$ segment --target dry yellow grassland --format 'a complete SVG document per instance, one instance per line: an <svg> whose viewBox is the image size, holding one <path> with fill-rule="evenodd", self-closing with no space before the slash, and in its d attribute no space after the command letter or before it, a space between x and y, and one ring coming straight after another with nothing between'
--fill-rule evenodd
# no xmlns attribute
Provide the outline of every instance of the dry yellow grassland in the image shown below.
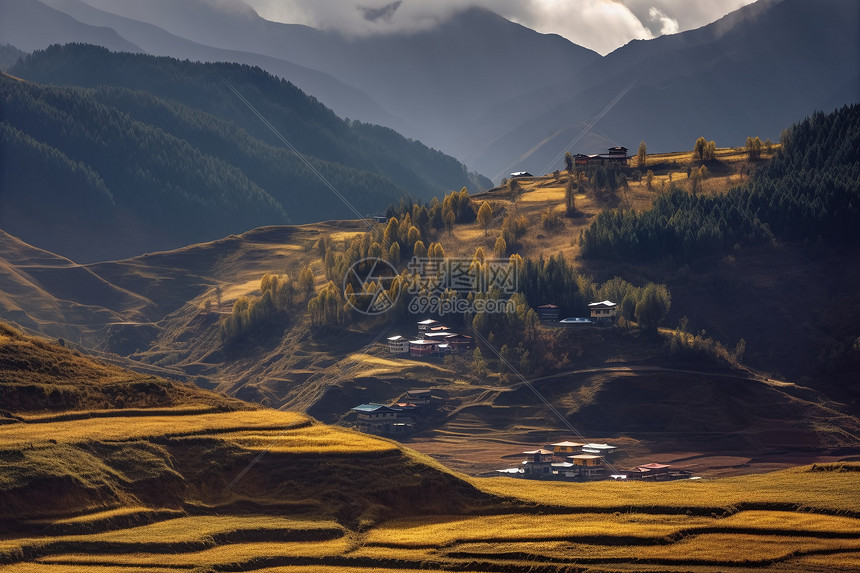
<svg viewBox="0 0 860 573"><path fill-rule="evenodd" d="M54 555L40 559L41 563L76 563L81 567L88 567L92 565L114 565L121 564L127 567L140 566L147 567L169 565L176 567L231 565L241 564L259 558L285 557L290 558L308 557L313 558L332 557L346 553L351 548L351 542L344 538L317 542L263 542L241 543L222 545L201 551L159 553L153 552L145 552L116 555L102 555L68 554Z"/></svg>
<svg viewBox="0 0 860 573"><path fill-rule="evenodd" d="M522 515L506 515L457 518L453 517L433 517L391 521L371 530L364 541L368 544L395 546L443 546L454 543L489 540L502 541L550 540L571 537L620 535L645 538L662 537L686 528L713 526L719 522L714 518L673 515L619 514L574 514Z"/></svg>
<svg viewBox="0 0 860 573"><path fill-rule="evenodd" d="M219 437L224 440L238 445L243 448L255 450L262 449L274 452L285 453L348 454L394 451L399 449L399 445L391 441L344 429L320 424L301 428L282 431L256 432L252 431L230 433Z"/></svg>
<svg viewBox="0 0 860 573"><path fill-rule="evenodd" d="M302 414L270 410L250 410L244 411L210 413L197 415L117 417L62 421L45 423L19 423L0 426L0 444L6 448L17 448L28 447L32 444L54 441L60 443L74 443L96 440L131 440L162 436L177 436L257 429L287 429L311 425L311 420Z"/></svg>
<svg viewBox="0 0 860 573"><path fill-rule="evenodd" d="M471 482L484 491L498 495L515 497L537 503L571 507L607 507L611 508L662 507L725 508L744 503L785 503L808 507L840 511L860 511L860 472L811 472L807 466L773 473L707 480L685 480L661 483L613 482L598 482L573 485L561 482L526 482L512 478L473 478ZM575 487L576 495L571 494L571 487Z"/></svg>

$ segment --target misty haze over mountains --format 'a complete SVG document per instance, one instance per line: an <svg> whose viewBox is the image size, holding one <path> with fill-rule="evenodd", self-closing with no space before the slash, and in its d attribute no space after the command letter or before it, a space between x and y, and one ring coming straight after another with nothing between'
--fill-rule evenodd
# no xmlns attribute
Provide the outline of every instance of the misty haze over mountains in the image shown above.
<svg viewBox="0 0 860 573"><path fill-rule="evenodd" d="M700 29L643 41L633 41L604 57L558 36L538 33L481 8L468 9L433 28L421 32L347 38L335 32L264 20L250 8L206 0L135 2L131 0L1 0L0 42L28 51L68 41L95 43L116 50L138 51L204 61L233 61L255 65L291 81L344 117L385 125L453 156L497 181L513 170L550 171L563 167L558 158L573 141L572 152L598 152L613 144L633 148L645 139L651 152L687 149L701 135L722 145L742 145L748 134L777 140L782 129L816 109L826 110L860 99L860 4L851 0L760 0ZM582 130L599 118L585 134Z"/></svg>

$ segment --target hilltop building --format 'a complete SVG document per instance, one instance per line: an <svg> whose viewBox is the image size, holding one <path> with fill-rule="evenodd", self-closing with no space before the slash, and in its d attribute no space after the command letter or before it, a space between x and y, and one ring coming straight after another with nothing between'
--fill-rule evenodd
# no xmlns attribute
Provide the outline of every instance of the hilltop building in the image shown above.
<svg viewBox="0 0 860 573"><path fill-rule="evenodd" d="M588 155L580 153L574 155L574 164L578 166L588 166L617 164L626 167L628 158L627 153L628 149L622 146L610 147L607 153L601 154L594 154Z"/></svg>

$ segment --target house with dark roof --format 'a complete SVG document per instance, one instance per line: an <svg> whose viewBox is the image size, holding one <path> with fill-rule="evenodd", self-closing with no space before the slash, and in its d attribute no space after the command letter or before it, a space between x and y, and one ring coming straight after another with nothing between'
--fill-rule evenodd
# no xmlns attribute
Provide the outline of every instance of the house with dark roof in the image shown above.
<svg viewBox="0 0 860 573"><path fill-rule="evenodd" d="M627 153L628 149L622 146L610 147L607 153L599 154L592 154L588 155L580 153L574 155L574 164L578 166L585 166L604 165L618 164L622 166L626 166L628 158Z"/></svg>
<svg viewBox="0 0 860 573"><path fill-rule="evenodd" d="M357 413L357 426L359 431L377 435L384 435L405 433L413 430L413 420L404 409L396 406L392 407L376 403L365 403L350 409Z"/></svg>
<svg viewBox="0 0 860 573"><path fill-rule="evenodd" d="M543 322L555 322L559 320L560 312L559 306L552 304L539 305L537 309L539 319Z"/></svg>

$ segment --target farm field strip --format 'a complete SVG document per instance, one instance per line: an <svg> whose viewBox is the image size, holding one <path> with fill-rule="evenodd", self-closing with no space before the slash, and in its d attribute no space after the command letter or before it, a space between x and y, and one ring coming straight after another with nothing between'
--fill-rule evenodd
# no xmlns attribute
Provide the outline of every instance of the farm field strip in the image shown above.
<svg viewBox="0 0 860 573"><path fill-rule="evenodd" d="M500 563L521 561L566 564L572 563L584 565L634 563L676 566L680 568L696 565L705 566L754 566L763 567L812 555L829 555L831 560L845 565L856 564L860 558L860 541L854 540L847 542L843 540L798 538L778 536L748 535L733 534L696 536L675 544L665 545L637 546L568 542L540 543L518 542L508 543L501 547L495 543L465 544L450 549L443 555L453 559L494 560Z"/></svg>
<svg viewBox="0 0 860 573"><path fill-rule="evenodd" d="M107 440L119 441L136 440L153 437L164 438L254 429L263 430L293 429L311 425L311 420L304 415L288 412L257 410L186 415L160 415L126 418L120 417L91 419L82 424L80 420L73 420L44 423L17 423L0 426L0 448L18 448L41 442L66 443Z"/></svg>
<svg viewBox="0 0 860 573"><path fill-rule="evenodd" d="M233 443L244 449L253 450L263 450L279 453L354 454L358 452L362 454L399 451L399 447L392 442L329 426L316 425L305 428L277 431L253 431L233 432L218 436L224 440Z"/></svg>
<svg viewBox="0 0 860 573"><path fill-rule="evenodd" d="M463 518L446 517L391 521L371 530L363 540L365 545L392 548L419 548L448 547L471 543L504 543L570 541L599 545L622 546L661 546L686 542L690 539L711 536L789 537L794 539L833 540L836 546L854 549L860 541L860 520L851 518L781 512L749 511L723 518L680 515L626 514L503 515Z"/></svg>
<svg viewBox="0 0 860 573"><path fill-rule="evenodd" d="M42 558L38 562L48 564L72 564L82 567L113 565L113 566L140 567L163 566L168 555L169 564L174 567L185 567L220 566L229 570L254 570L253 563L260 562L260 567L265 566L264 560L280 561L308 559L335 558L347 552L351 543L343 538L329 541L279 542L272 541L224 544L202 550L195 550L180 552L139 552L111 555L96 555L73 553L58 554Z"/></svg>
<svg viewBox="0 0 860 573"><path fill-rule="evenodd" d="M791 511L748 510L716 516L688 515L680 504L673 513L545 513L541 515L519 513L483 516L438 516L390 519L362 533L350 532L333 520L255 515L213 515L170 518L143 526L120 528L102 533L7 540L0 542L0 558L18 572L87 570L110 572L116 569L157 571L168 562L173 570L203 566L230 571L293 571L357 570L401 571L422 568L497 571L528 571L539 563L544 571L562 570L569 565L605 566L617 571L628 565L655 565L666 571L686 571L752 568L777 570L803 562L834 570L848 570L860 560L860 518ZM124 513L119 509L83 516L95 520ZM60 518L53 523L70 522Z"/></svg>
<svg viewBox="0 0 860 573"><path fill-rule="evenodd" d="M757 474L708 480L683 480L659 483L613 482L597 482L577 484L577 496L569 495L569 485L562 482L531 482L524 488L520 479L499 477L470 479L478 488L496 495L517 498L544 506L564 507L585 512L596 509L626 512L635 510L652 513L669 513L689 510L699 514L720 514L753 509L777 509L785 511L800 511L860 517L860 471L812 471L806 466L769 474ZM671 500L683 500L682 505Z"/></svg>

